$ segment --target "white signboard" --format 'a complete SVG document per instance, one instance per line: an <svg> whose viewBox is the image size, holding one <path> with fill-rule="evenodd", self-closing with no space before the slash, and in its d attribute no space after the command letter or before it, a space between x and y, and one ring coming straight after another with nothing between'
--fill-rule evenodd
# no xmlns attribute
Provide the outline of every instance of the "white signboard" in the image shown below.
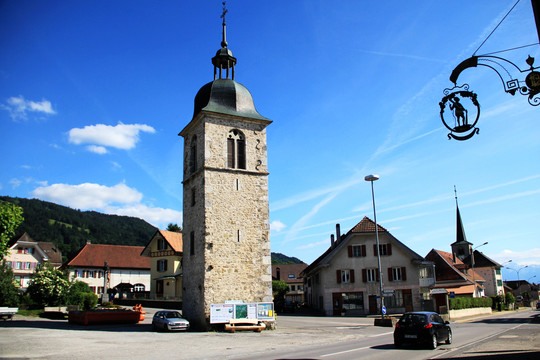
<svg viewBox="0 0 540 360"><path fill-rule="evenodd" d="M233 302L235 303L217 304L212 304L210 310L210 324L227 323L232 319L256 319L262 321L274 321L275 319L274 305L272 302L268 303L241 303Z"/></svg>

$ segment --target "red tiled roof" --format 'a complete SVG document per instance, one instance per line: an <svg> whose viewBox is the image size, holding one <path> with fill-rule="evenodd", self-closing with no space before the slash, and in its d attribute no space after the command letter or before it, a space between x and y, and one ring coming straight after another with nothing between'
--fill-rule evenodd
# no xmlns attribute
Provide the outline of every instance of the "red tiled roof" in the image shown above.
<svg viewBox="0 0 540 360"><path fill-rule="evenodd" d="M473 280L473 275L472 277L473 269L468 269L470 270L469 274L464 273L458 270L458 268L467 267L460 259L456 257L454 262L453 254L446 252L434 249L436 253L440 256L452 267L461 275L472 282ZM474 272L474 280L479 281L486 281L483 277L475 271Z"/></svg>
<svg viewBox="0 0 540 360"><path fill-rule="evenodd" d="M350 230L350 232L355 233L371 233L375 232L375 222L368 218L369 217L364 217L361 221ZM377 225L378 231L381 232L387 232L387 230L383 227L378 224Z"/></svg>
<svg viewBox="0 0 540 360"><path fill-rule="evenodd" d="M164 230L159 230L160 234L162 235L172 248L174 251L178 252L182 252L183 250L182 234L177 232L173 232Z"/></svg>
<svg viewBox="0 0 540 360"><path fill-rule="evenodd" d="M104 263L108 261L108 266L112 268L125 268L150 269L150 263L151 259L140 255L144 247L138 246L112 245L92 244L86 244L74 258L67 263L67 266L78 267L104 267Z"/></svg>

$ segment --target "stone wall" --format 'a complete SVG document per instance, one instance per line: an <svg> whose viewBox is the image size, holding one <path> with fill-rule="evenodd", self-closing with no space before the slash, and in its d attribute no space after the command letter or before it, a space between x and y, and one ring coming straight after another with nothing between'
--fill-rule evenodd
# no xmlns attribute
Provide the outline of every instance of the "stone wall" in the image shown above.
<svg viewBox="0 0 540 360"><path fill-rule="evenodd" d="M201 114L190 126L189 133L185 135L183 214L184 270L184 315L198 327L205 327L209 316L210 305L231 300L242 300L246 302L272 301L270 252L266 136L265 128L269 122L222 115ZM241 130L245 138L246 148L246 169L227 169L227 136L231 129ZM190 142L195 134L197 139L197 168L193 174L187 163L191 154ZM191 237L195 238L193 254L191 248Z"/></svg>

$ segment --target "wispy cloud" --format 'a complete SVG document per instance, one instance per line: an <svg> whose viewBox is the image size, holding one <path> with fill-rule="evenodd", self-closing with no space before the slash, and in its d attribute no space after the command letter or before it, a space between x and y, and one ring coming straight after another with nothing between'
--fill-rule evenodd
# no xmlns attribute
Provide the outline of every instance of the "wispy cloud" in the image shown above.
<svg viewBox="0 0 540 360"><path fill-rule="evenodd" d="M91 144L86 148L93 153L103 154L107 152L106 147L111 147L126 150L132 149L140 139L139 134L142 132L155 133L155 129L149 125L141 124L126 124L120 123L115 126L101 124L85 126L84 128L74 128L70 130L68 134L69 138L69 142L77 145L86 144Z"/></svg>
<svg viewBox="0 0 540 360"><path fill-rule="evenodd" d="M6 102L0 105L0 109L1 108L9 112L10 116L14 121L23 120L27 120L28 116L28 113L38 113L44 115L52 115L57 113L53 110L51 102L43 98L41 101L35 101L27 100L21 95L17 97L12 97L8 98Z"/></svg>
<svg viewBox="0 0 540 360"><path fill-rule="evenodd" d="M431 58L414 55L408 54L391 53L387 52L375 51L363 50L359 50L359 53L360 52L368 54L378 55L382 56L389 57L408 58L409 59L425 61L441 63L447 63L448 61L446 60Z"/></svg>
<svg viewBox="0 0 540 360"><path fill-rule="evenodd" d="M270 227L271 231L281 232L282 230L286 228L286 225L281 222L282 221L276 220L271 222Z"/></svg>
<svg viewBox="0 0 540 360"><path fill-rule="evenodd" d="M529 265L540 265L540 248L534 248L522 251L517 251L506 249L499 253L493 254L488 255L494 260L500 262L498 263L506 262L511 258L512 262L505 266L515 269L522 266Z"/></svg>

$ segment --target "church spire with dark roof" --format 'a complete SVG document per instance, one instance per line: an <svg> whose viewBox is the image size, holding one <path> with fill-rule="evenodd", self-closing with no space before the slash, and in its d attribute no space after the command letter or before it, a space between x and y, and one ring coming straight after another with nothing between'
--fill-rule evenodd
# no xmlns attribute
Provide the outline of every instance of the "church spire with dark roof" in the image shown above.
<svg viewBox="0 0 540 360"><path fill-rule="evenodd" d="M223 19L222 26L222 36L221 49L218 50L216 54L212 59L212 63L214 66L214 80L218 78L220 79L223 78L223 70L225 70L225 78L228 79L230 74L233 81L236 73L234 67L235 67L237 60L233 55L232 51L227 48L228 44L226 40L226 25L225 16L228 11L226 8L225 4L227 3L223 2L223 11L221 17Z"/></svg>

